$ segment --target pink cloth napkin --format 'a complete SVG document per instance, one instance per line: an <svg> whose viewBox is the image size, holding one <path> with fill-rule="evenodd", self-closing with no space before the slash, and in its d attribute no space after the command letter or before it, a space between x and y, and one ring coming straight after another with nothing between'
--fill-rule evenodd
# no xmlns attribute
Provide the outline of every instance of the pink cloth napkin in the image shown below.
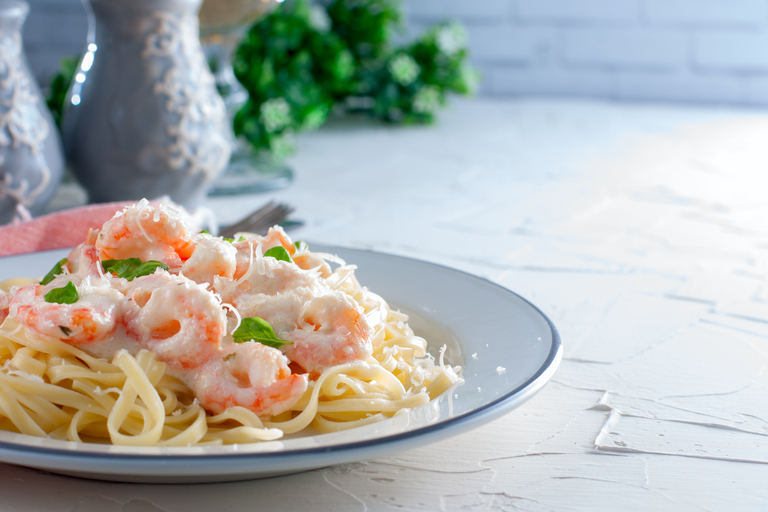
<svg viewBox="0 0 768 512"><path fill-rule="evenodd" d="M88 205L46 215L15 224L0 226L0 257L39 251L72 247L83 242L91 228L98 229L118 211L135 202L114 202L110 203Z"/></svg>

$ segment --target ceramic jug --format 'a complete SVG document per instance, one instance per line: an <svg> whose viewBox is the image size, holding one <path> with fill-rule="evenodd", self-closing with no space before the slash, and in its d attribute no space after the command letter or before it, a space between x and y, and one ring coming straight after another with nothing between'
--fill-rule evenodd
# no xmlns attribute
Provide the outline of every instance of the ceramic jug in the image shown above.
<svg viewBox="0 0 768 512"><path fill-rule="evenodd" d="M42 98L40 90L28 67L22 45L21 28L29 11L28 3L17 0L0 1L0 224L8 223L15 216L22 218L40 213L53 195L63 175L64 162L59 135L50 113Z"/></svg>
<svg viewBox="0 0 768 512"><path fill-rule="evenodd" d="M197 16L200 0L91 0L91 31L86 52L81 60L65 105L63 132L65 150L74 174L87 191L91 202L153 198L165 195L186 206L194 206L204 195L210 183L227 165L231 149L231 134L223 101L216 91L214 80L200 47Z"/></svg>

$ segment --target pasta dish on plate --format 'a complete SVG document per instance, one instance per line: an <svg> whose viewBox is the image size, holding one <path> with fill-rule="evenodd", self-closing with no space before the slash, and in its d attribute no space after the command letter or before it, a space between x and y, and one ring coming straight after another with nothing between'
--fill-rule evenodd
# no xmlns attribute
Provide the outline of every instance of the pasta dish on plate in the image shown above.
<svg viewBox="0 0 768 512"><path fill-rule="evenodd" d="M242 232L230 240L189 229L181 212L170 206L152 206L145 200L118 213L57 264L41 281L17 277L0 284L0 429L54 439L131 446L173 446L216 445L265 441L300 432L331 432L376 422L424 405L461 381L460 369L428 354L425 340L413 334L404 315L358 283L353 266L332 255L312 252L304 242L293 242L280 227L271 228L266 237Z"/></svg>

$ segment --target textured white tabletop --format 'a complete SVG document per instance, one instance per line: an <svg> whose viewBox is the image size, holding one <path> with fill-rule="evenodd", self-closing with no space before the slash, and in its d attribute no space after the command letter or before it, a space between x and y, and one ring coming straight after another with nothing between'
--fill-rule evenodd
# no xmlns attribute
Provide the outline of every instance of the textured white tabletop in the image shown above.
<svg viewBox="0 0 768 512"><path fill-rule="evenodd" d="M295 216L307 222L294 237L338 245L367 248L433 261L480 275L520 293L552 318L563 338L565 357L553 381L536 397L516 411L473 432L405 453L273 479L226 484L162 486L106 483L76 479L0 464L0 511L110 512L300 510L356 511L373 510L676 510L765 510L768 505L768 118L764 112L664 107L577 102L480 100L455 102L432 127L391 127L365 123L337 124L303 137L293 164L297 176L291 188L268 195L211 200L210 205L225 224L272 197L297 205Z"/></svg>

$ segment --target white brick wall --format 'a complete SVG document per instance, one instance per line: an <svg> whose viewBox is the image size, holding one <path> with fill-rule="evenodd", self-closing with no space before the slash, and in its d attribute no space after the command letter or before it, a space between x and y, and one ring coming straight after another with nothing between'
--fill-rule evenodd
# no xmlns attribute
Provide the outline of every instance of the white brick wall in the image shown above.
<svg viewBox="0 0 768 512"><path fill-rule="evenodd" d="M550 27L517 27L501 24L488 26L468 26L468 33L472 54L478 61L503 65L508 64L528 64L533 65L548 59L548 54L554 50L557 42L557 32Z"/></svg>
<svg viewBox="0 0 768 512"><path fill-rule="evenodd" d="M646 0L645 9L645 19L654 24L663 24L697 26L723 26L735 28L759 28L764 25L768 14L768 7L764 0Z"/></svg>
<svg viewBox="0 0 768 512"><path fill-rule="evenodd" d="M409 33L414 33L434 22L446 19L457 19L465 23L469 36L473 62L485 75L480 93L491 95L540 95L597 97L621 100L664 101L768 106L768 0L402 0L409 15ZM27 54L37 76L43 83L57 69L59 58L82 51L87 25L81 0L28 0L32 8L24 33Z"/></svg>
<svg viewBox="0 0 768 512"><path fill-rule="evenodd" d="M585 23L589 24L598 23L630 22L636 20L639 12L637 0L518 0L516 12L516 18L525 23L535 22L558 23Z"/></svg>
<svg viewBox="0 0 768 512"><path fill-rule="evenodd" d="M693 38L693 63L696 68L716 72L741 74L752 72L760 73L768 69L768 31L750 31L738 32L722 30L717 30L695 34Z"/></svg>
<svg viewBox="0 0 768 512"><path fill-rule="evenodd" d="M544 95L597 97L621 100L662 101L768 106L768 0L505 0L441 0L405 0L412 25L420 27L439 19L458 19L467 24L474 64L481 69L485 78L480 92L490 95Z"/></svg>
<svg viewBox="0 0 768 512"><path fill-rule="evenodd" d="M679 69L685 65L687 57L687 37L677 31L669 29L654 29L635 27L605 27L589 26L576 28L568 27L561 29L561 38L562 50L557 63L566 67L597 67L602 68L636 70L642 69L653 70L659 69L672 70Z"/></svg>

